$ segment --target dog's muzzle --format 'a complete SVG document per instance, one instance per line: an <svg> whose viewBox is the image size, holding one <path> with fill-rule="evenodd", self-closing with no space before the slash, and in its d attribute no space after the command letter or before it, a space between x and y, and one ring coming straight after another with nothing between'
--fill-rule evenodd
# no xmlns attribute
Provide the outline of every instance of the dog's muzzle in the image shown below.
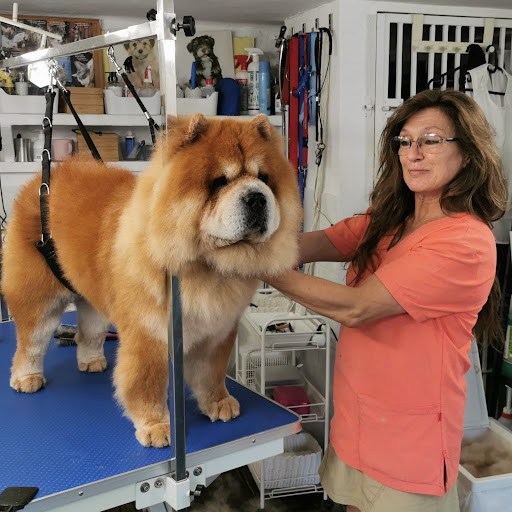
<svg viewBox="0 0 512 512"><path fill-rule="evenodd" d="M268 215L267 200L264 194L258 191L251 191L242 197L247 228L251 230L257 231L264 233L267 228Z"/></svg>

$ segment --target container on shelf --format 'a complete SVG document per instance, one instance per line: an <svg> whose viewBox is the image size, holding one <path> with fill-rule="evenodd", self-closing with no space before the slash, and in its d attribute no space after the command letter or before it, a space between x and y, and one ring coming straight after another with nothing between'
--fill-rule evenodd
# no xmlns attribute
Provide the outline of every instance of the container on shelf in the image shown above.
<svg viewBox="0 0 512 512"><path fill-rule="evenodd" d="M5 93L4 89L0 87L0 114L40 114L42 120L45 114L46 104L46 100L44 95L10 95ZM58 91L57 91L54 102L53 109L53 113L56 114L58 110Z"/></svg>
<svg viewBox="0 0 512 512"><path fill-rule="evenodd" d="M103 90L103 92L105 103L105 114L119 114L123 115L130 114L137 114L144 115L139 105L133 96L131 97L119 96L115 91L109 88ZM152 115L159 115L161 111L161 93L157 90L153 96L146 96L140 98L147 110Z"/></svg>
<svg viewBox="0 0 512 512"><path fill-rule="evenodd" d="M114 162L119 161L119 151L118 134L114 133L105 133L97 134L89 132L89 134L103 161L110 161ZM77 134L78 149L78 153L84 156L90 156L90 151L84 138L81 134Z"/></svg>
<svg viewBox="0 0 512 512"><path fill-rule="evenodd" d="M318 472L322 457L322 450L320 446L313 436L306 432L301 432L284 438L284 453L267 459L250 464L249 468L261 490L261 465L263 461L264 489L270 489L319 484L320 480Z"/></svg>
<svg viewBox="0 0 512 512"><path fill-rule="evenodd" d="M79 87L66 87L70 94L70 100L75 110L78 114L104 114L103 89L101 88ZM61 96L60 104L62 113L72 113L68 106L63 97Z"/></svg>
<svg viewBox="0 0 512 512"><path fill-rule="evenodd" d="M469 354L472 365L466 375L467 393L467 398L465 410L463 444L480 436L486 436L493 449L499 449L499 445L503 443L512 449L512 432L495 420L488 417L477 343L473 340L471 349ZM459 474L456 485L459 497L461 512L488 512L492 510L509 510L512 499L512 473L507 473L479 478L475 476L462 465L459 465ZM494 442L497 446L492 446Z"/></svg>
<svg viewBox="0 0 512 512"><path fill-rule="evenodd" d="M187 115L196 113L200 113L206 116L214 116L217 114L218 92L216 91L206 98L176 98L177 106L177 114L182 115Z"/></svg>

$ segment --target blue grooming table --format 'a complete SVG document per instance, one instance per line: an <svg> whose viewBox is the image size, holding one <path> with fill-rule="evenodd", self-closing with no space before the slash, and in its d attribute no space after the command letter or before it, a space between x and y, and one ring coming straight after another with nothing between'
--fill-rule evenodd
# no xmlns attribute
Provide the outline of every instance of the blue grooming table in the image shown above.
<svg viewBox="0 0 512 512"><path fill-rule="evenodd" d="M117 345L116 341L105 341L105 353L109 367L104 373L82 373L77 369L76 346L60 346L52 340L45 361L46 387L35 394L18 393L9 387L10 368L15 349L15 327L13 322L0 323L0 492L9 487L39 487L39 493L24 510L28 512L53 510L100 511L135 500L141 482L171 473L174 469L174 448L144 448L135 440L133 424L125 417L113 397L112 373ZM241 416L229 422L212 422L199 411L193 397L186 396L186 468L210 464L207 477L283 452L283 438L300 430L300 422L297 415L228 378L227 389L241 404ZM74 323L73 318L65 317L63 323Z"/></svg>

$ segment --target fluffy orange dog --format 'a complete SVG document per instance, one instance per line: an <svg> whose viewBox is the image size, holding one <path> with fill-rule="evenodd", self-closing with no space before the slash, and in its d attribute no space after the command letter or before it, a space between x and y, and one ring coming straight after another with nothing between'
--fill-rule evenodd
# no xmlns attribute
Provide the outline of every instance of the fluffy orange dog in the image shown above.
<svg viewBox="0 0 512 512"><path fill-rule="evenodd" d="M170 302L166 279L172 273L180 275L183 306L185 375L203 413L213 420L229 420L239 415L239 404L225 389L225 375L238 321L257 284L256 275L279 273L293 265L297 256L297 234L302 214L293 171L282 153L282 140L263 115L251 121L209 120L198 113L189 119L170 120L167 139L158 145L149 168L137 178L125 170L95 162L69 159L52 171L49 206L51 231L65 276L81 296L75 296L59 283L34 245L41 237L38 191L40 175L26 185L15 202L5 245L2 289L17 327L18 344L12 367L10 385L19 392L33 393L45 385L42 360L65 307L74 300L78 310L77 358L80 371L96 372L106 370L103 343L110 322L115 324L121 337L114 377L117 397L135 426L137 439L145 446L167 446L170 440L169 412L166 403L168 379L167 330Z"/></svg>

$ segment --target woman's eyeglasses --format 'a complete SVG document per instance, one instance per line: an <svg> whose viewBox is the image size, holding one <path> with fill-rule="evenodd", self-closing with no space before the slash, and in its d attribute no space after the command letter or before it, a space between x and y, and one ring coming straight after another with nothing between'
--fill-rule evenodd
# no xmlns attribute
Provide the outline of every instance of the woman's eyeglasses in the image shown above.
<svg viewBox="0 0 512 512"><path fill-rule="evenodd" d="M396 136L391 139L391 147L394 153L400 155L404 155L408 153L414 141L417 145L417 148L424 154L431 154L439 152L441 150L443 142L447 142L458 141L458 138L444 138L432 133L433 134L426 134L422 135L415 140L413 140L405 136Z"/></svg>

